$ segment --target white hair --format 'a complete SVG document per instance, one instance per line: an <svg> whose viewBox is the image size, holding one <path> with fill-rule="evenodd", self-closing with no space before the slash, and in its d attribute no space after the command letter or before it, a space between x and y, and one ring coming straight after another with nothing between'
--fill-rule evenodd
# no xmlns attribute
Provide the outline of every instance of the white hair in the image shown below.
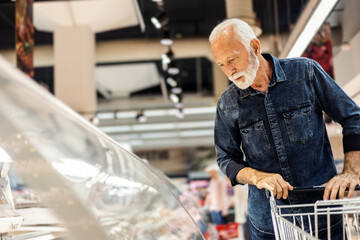
<svg viewBox="0 0 360 240"><path fill-rule="evenodd" d="M245 22L239 19L231 19L225 20L217 25L212 31L209 37L210 44L211 43L221 35L224 30L229 29L229 28L234 30L235 34L239 37L240 41L244 44L245 47L250 48L250 44L253 39L257 39L251 27Z"/></svg>

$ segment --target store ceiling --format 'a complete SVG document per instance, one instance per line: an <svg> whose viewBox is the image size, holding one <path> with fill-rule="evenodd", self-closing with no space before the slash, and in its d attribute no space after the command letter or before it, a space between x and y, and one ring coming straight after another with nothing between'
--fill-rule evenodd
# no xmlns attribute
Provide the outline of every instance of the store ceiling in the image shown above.
<svg viewBox="0 0 360 240"><path fill-rule="evenodd" d="M220 21L226 18L225 7L224 0L164 0L164 5L165 11L169 17L169 27L171 34L174 38L187 37L208 36L212 28ZM291 24L294 24L299 14L308 0L253 0L253 7L264 34L275 32L274 13L274 1L277 1L279 12L279 30L283 32L287 32ZM158 12L157 4L150 0L137 0L145 25L145 30L143 33L139 26L123 28L115 30L98 33L96 35L97 41L140 38L160 38L160 33L154 27L149 19ZM15 3L11 0L2 0L0 3L0 49L11 48L14 46L14 31L15 13L14 9ZM35 38L36 45L47 44L52 44L52 33L41 31L36 31ZM45 2L49 3L54 1L34 0L35 3L40 2ZM119 8L119 15L123 6L115 6ZM85 2L83 1L70 1L73 2ZM105 9L104 15L108 14Z"/></svg>
<svg viewBox="0 0 360 240"><path fill-rule="evenodd" d="M132 87L126 90L114 79L109 78L104 84L98 87L98 91L103 98L109 91L117 94L123 98L101 100L98 107L106 117L100 120L99 127L120 142L130 144L134 150L174 147L199 146L213 146L213 121L215 113L215 101L212 96L201 92L186 92L195 87L191 84L196 82L196 64L203 66L201 75L204 80L212 81L211 63L204 59L199 60L193 59L179 59L183 73L184 83L188 86L185 92L184 103L183 118L180 118L171 101L164 101L158 88L153 88L158 82L160 71L159 62L155 62L158 72L154 71L155 67L148 61L140 62L123 62L116 66L112 65L108 66L99 65L98 75L108 75L109 68L115 68L119 75L126 74L125 83L128 78L132 79ZM169 17L169 30L174 41L183 38L202 37L206 38L216 24L226 18L225 5L225 0L163 0L165 11ZM264 35L275 35L274 4L278 4L279 15L279 32L287 33L298 17L308 0L253 0L254 10ZM156 2L149 0L137 0L146 29L142 31L139 25L131 27L124 27L108 31L98 31L96 35L96 42L103 42L111 40L134 39L160 39L161 33L153 25L149 19L159 11ZM9 0L0 2L0 49L14 48L14 2ZM53 45L52 33L36 30L35 35L35 45ZM146 73L140 75L140 70L133 70L140 67L157 78L144 89L142 79L147 80ZM47 69L44 76L38 75L38 79L42 79L46 84L51 85L53 69ZM148 119L146 123L138 123L135 117L139 110L143 110ZM121 6L117 6L119 13L124 10ZM34 2L51 2L40 0L34 0ZM204 85L202 89L213 90ZM139 95L139 93L145 93L146 97ZM132 73L138 77L132 78ZM112 132L113 127L118 127ZM213 84L209 81L208 86ZM101 13L107 15L106 11Z"/></svg>
<svg viewBox="0 0 360 240"><path fill-rule="evenodd" d="M132 0L124 0L120 1L116 0L102 0L100 1L85 0L81 1L49 1L37 2L33 4L33 20L35 28L40 31L49 32L54 32L57 25L58 26L65 26L88 25L94 33L97 33L139 25L140 23L143 28L141 15L137 6Z"/></svg>

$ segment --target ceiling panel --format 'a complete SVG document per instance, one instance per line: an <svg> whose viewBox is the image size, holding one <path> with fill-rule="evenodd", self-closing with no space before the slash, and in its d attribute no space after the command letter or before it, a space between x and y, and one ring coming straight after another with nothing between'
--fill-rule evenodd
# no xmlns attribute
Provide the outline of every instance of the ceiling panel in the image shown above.
<svg viewBox="0 0 360 240"><path fill-rule="evenodd" d="M97 66L95 72L95 76L97 88L109 98L129 97L131 93L151 87L155 86L160 84L160 76L157 69L155 63L140 63L136 64L129 64L113 65Z"/></svg>

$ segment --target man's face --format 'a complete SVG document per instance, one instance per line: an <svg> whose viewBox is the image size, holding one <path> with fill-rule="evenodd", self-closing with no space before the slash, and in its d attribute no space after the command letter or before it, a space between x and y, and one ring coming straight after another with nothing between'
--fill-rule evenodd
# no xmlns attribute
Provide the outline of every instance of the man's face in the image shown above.
<svg viewBox="0 0 360 240"><path fill-rule="evenodd" d="M211 48L213 55L217 63L229 79L231 81L237 86L242 89L245 89L252 85L255 79L257 71L259 67L259 61L257 57L252 50L251 52L246 48L235 34L233 30L225 30L222 35L213 41Z"/></svg>

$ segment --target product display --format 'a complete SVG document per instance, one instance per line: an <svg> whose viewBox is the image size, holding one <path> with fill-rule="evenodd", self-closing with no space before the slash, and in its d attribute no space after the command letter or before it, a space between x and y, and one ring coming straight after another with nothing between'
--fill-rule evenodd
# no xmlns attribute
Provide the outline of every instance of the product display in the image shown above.
<svg viewBox="0 0 360 240"><path fill-rule="evenodd" d="M125 150L113 140L102 133L87 121L60 102L0 57L0 162L11 162L9 174L16 209L25 219L20 228L13 232L7 233L14 239L34 239L39 236L47 235L47 239L63 238L82 239L182 239L204 239L197 225L203 222L197 208L178 189L173 186L165 175L152 167L145 161L140 159L132 153Z"/></svg>

